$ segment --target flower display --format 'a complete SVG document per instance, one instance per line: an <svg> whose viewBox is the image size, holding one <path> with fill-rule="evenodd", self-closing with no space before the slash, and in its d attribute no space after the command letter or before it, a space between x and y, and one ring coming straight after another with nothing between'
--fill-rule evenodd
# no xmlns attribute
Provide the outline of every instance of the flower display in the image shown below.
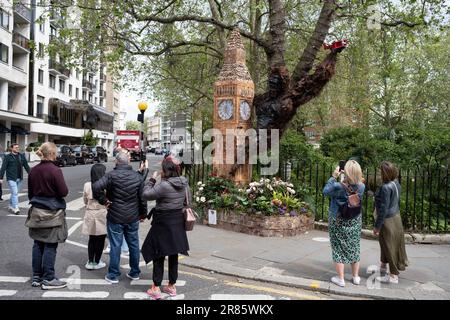
<svg viewBox="0 0 450 320"><path fill-rule="evenodd" d="M258 181L252 181L246 186L237 186L227 179L211 175L204 182L200 181L196 183L195 201L197 206L201 208L212 208L217 210L239 212L243 214L276 215L290 217L295 217L299 215L312 215L311 210L309 205L301 199L300 192L296 192L296 187L292 183L283 181L276 178L269 179L264 177Z"/></svg>

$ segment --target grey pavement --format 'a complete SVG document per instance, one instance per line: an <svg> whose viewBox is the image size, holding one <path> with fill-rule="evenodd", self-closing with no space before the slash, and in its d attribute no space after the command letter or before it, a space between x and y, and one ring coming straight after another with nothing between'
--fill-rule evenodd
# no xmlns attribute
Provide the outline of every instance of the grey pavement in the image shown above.
<svg viewBox="0 0 450 320"><path fill-rule="evenodd" d="M450 245L407 244L406 248L410 264L406 271L401 272L398 285L380 283L375 279L380 273L371 271L378 267L380 254L378 241L361 239L361 265L360 270L361 284L357 286L352 284L350 266L346 266L345 272L346 286L341 288L330 282L330 278L335 275L334 266L332 261L330 244L327 232L314 230L300 236L281 238L252 236L246 234L229 231L206 225L196 225L193 231L188 233L190 247L189 256L180 260L180 264L242 278L268 282L341 295L379 299L426 300L431 299L450 300Z"/></svg>

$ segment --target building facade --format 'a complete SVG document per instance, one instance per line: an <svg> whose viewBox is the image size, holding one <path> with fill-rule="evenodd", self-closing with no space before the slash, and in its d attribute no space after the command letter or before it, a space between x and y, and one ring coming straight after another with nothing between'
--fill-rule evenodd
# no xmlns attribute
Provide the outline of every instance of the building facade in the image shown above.
<svg viewBox="0 0 450 320"><path fill-rule="evenodd" d="M53 41L57 41L61 29L64 24L64 13L59 9L46 6L36 6L36 0L24 1L14 6L11 0L0 0L2 17L0 31L0 40L2 52L2 60L0 64L0 130L0 144L8 145L12 143L19 143L23 148L32 142L40 142L51 141L57 144L79 144L83 136L91 129L94 137L98 137L98 144L112 152L114 137L114 127L118 128L119 122L114 123L114 115L119 113L119 94L114 91L113 84L107 82L106 66L101 63L86 63L70 70L59 55L49 56L45 48ZM36 50L31 50L29 44L31 40Z"/></svg>
<svg viewBox="0 0 450 320"><path fill-rule="evenodd" d="M148 121L147 134L147 139L148 147L153 148L161 148L161 118L156 116L152 117L150 117Z"/></svg>

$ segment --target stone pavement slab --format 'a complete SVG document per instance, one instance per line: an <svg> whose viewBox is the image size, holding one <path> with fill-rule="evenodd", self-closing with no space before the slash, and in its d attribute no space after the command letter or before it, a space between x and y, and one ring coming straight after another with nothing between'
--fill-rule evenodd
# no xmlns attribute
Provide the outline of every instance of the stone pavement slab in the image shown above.
<svg viewBox="0 0 450 320"><path fill-rule="evenodd" d="M307 289L349 296L356 296L377 299L450 299L450 245L409 244L406 248L410 263L406 271L400 274L400 281L398 285L382 284L375 280L377 273L372 273L372 268L377 268L380 254L378 240L361 239L361 264L360 269L361 283L358 287L351 283L351 272L350 267L346 265L346 287L341 288L331 283L329 279L335 274L334 266L331 257L331 250L327 232L316 230L311 231L306 234L287 238L273 238L254 236L220 229L202 225L197 225L192 232L187 232L191 249L190 256L180 260L180 264L186 265L229 275Z"/></svg>

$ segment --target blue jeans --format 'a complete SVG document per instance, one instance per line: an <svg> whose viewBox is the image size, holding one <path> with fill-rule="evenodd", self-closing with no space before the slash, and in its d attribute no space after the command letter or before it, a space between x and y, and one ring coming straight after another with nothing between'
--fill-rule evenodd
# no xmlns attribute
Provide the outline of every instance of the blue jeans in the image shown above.
<svg viewBox="0 0 450 320"><path fill-rule="evenodd" d="M39 241L35 240L32 251L32 258L33 280L40 281L45 280L52 281L55 277L55 269L54 269L56 257L58 243L46 243Z"/></svg>
<svg viewBox="0 0 450 320"><path fill-rule="evenodd" d="M15 180L17 181L9 180L8 179L8 184L10 188L11 192L10 202L10 206L14 209L18 209L18 194L20 190L22 185L22 180L20 179Z"/></svg>
<svg viewBox="0 0 450 320"><path fill-rule="evenodd" d="M124 239L128 243L129 249L129 264L131 269L129 275L133 277L137 277L140 275L139 262L140 258L139 241L138 229L139 227L139 221L127 224L117 224L107 221L107 231L111 249L110 250L110 260L107 277L112 280L116 279L121 275L120 270L120 261L121 247Z"/></svg>

